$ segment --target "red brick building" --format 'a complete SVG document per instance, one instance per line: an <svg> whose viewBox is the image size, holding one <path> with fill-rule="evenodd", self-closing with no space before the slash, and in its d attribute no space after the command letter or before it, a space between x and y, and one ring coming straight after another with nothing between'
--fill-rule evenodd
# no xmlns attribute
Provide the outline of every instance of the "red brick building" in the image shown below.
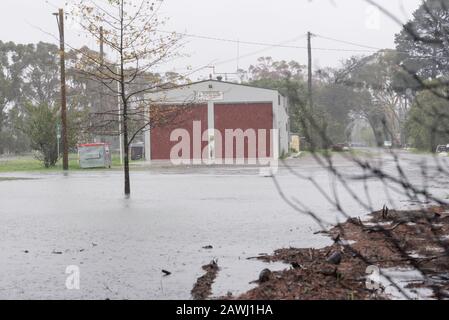
<svg viewBox="0 0 449 320"><path fill-rule="evenodd" d="M288 151L289 136L288 100L275 90L265 89L250 86L212 80L207 80L179 87L150 95L149 98L157 103L159 108L179 106L184 110L188 110L177 116L177 120L170 124L156 127L146 133L145 140L145 151L147 160L167 160L172 158L174 150L186 133L190 138L189 148L185 148L176 154L186 159L229 159L272 158Z"/></svg>

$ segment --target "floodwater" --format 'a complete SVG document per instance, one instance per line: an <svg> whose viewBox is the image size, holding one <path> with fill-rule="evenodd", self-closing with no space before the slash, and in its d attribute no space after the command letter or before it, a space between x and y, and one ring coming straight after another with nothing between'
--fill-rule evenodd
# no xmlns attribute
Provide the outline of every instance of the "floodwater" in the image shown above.
<svg viewBox="0 0 449 320"><path fill-rule="evenodd" d="M91 171L63 174L0 174L0 299L191 299L190 292L197 278L203 274L202 266L216 258L221 269L213 287L213 296L242 293L252 287L249 283L257 278L260 271L266 267L276 270L288 267L281 264L269 265L247 258L285 247L318 247L328 245L329 239L313 233L321 229L311 217L295 210L284 201L279 190L294 205L311 210L328 224L346 220L309 180L301 179L283 166L275 179L258 176L257 170L228 167L222 168L149 169L131 172L133 196L125 200L122 194L122 173L112 171ZM311 158L289 160L294 170L314 179L319 187L337 199L349 216L362 216L370 212L369 208L363 206L323 168ZM376 210L387 203L392 209L412 205L403 194L387 189L382 182L372 179L351 181L348 187ZM417 184L424 183L419 166L424 161L434 161L429 157L406 154L402 162L409 179ZM66 288L67 266L77 266L80 271L80 290L70 290ZM387 171L395 172L395 164L390 155L379 154L372 160ZM339 171L350 174L360 172L354 164L341 158L334 162ZM427 187L435 194L444 197L448 186L435 180ZM2 177L31 178L33 180L9 180L1 181ZM163 276L162 269L170 271L171 276ZM202 248L211 245L212 249Z"/></svg>

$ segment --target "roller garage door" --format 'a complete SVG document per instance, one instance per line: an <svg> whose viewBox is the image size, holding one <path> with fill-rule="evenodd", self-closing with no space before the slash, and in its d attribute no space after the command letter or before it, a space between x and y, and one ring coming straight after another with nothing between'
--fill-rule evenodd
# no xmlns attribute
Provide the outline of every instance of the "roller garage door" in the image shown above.
<svg viewBox="0 0 449 320"><path fill-rule="evenodd" d="M271 143L270 130L273 129L273 108L272 103L247 103L225 104L216 103L214 109L215 129L219 131L224 139L226 135L225 130L230 129L234 130L239 129L245 131L248 129L253 129L257 132L262 129L266 130L266 140L264 144L265 148L265 155L259 153L261 144L264 141L259 141L258 135L256 135L256 153L257 157L261 156L263 158L270 157L271 151ZM234 158L249 158L249 152L248 139L245 139L244 146L244 152L238 152L236 149L237 145L234 140ZM222 158L226 158L225 147L225 142L222 145Z"/></svg>
<svg viewBox="0 0 449 320"><path fill-rule="evenodd" d="M178 142L170 142L170 136L173 131L177 129L184 129L188 131L191 137L193 137L193 125L194 121L201 121L202 131L207 130L208 126L208 112L207 105L201 105L189 106L187 111L186 107L179 107L183 109L167 124L156 125L156 127L151 130L151 160L166 160L170 159L170 154L172 149ZM182 155L183 158L187 158L193 159L193 139L191 139L190 156ZM155 118L158 109L152 107L151 119ZM202 149L207 146L207 142L202 142ZM164 108L164 106L160 106L159 108Z"/></svg>

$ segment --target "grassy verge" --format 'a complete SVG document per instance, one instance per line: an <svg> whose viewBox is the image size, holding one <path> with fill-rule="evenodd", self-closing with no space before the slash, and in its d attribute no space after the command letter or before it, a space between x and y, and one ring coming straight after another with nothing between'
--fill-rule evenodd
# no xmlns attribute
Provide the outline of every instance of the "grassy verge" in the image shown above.
<svg viewBox="0 0 449 320"><path fill-rule="evenodd" d="M360 149L351 149L350 151L344 152L337 152L329 150L321 149L313 152L309 151L301 151L299 158L303 158L314 154L320 156L326 157L331 156L341 155L362 156L368 157L373 155L372 151Z"/></svg>
<svg viewBox="0 0 449 320"><path fill-rule="evenodd" d="M428 150L424 150L415 148L412 148L408 150L411 153L421 155L436 155L435 153Z"/></svg>
<svg viewBox="0 0 449 320"><path fill-rule="evenodd" d="M59 160L56 166L49 168L45 168L42 163L31 155L23 156L9 158L0 158L0 173L13 172L55 172L62 171L62 160ZM77 154L69 154L69 171L83 171L86 169L81 169L78 162L78 158ZM112 162L112 170L118 170L122 168L120 161L120 157L117 155L113 155ZM106 170L103 168L99 168L97 169L88 169L91 170ZM132 164L137 162L131 162Z"/></svg>
<svg viewBox="0 0 449 320"><path fill-rule="evenodd" d="M23 178L7 177L0 177L0 182L5 181L10 181L25 180L32 180L34 179L27 178Z"/></svg>

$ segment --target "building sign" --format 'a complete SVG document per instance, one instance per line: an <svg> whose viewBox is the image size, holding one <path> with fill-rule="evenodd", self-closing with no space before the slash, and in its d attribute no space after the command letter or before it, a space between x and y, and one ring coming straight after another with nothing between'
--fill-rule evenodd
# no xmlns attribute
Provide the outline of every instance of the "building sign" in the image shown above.
<svg viewBox="0 0 449 320"><path fill-rule="evenodd" d="M219 101L224 100L224 93L220 91L200 91L196 92L196 99L199 101Z"/></svg>

